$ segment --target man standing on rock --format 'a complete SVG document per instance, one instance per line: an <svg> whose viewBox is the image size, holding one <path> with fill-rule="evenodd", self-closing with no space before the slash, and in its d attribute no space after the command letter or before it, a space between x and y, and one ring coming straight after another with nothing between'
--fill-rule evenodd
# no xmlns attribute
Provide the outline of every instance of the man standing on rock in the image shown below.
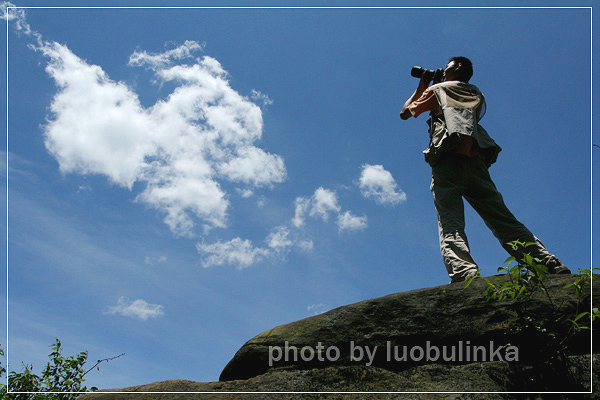
<svg viewBox="0 0 600 400"><path fill-rule="evenodd" d="M535 243L525 250L549 269L549 273L568 274L569 270L561 261L547 251L543 244L509 211L490 177L488 169L496 160L501 149L478 123L485 113L485 101L483 95L476 86L468 83L474 73L471 61L464 57L453 57L448 61L443 73L442 82L429 86L433 76L429 74L423 74L416 90L403 106L400 116L404 121L429 110L430 145L424 152L426 161L432 166L431 188L438 217L440 247L444 263L452 282L464 281L477 273L478 267L471 256L465 231L463 196L468 201L509 254L520 260L525 249L516 249L507 243L515 241Z"/></svg>

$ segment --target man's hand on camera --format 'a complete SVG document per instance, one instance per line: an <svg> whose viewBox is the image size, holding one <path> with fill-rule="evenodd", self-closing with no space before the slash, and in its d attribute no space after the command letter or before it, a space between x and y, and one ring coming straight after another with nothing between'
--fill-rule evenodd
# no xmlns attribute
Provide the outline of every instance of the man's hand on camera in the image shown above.
<svg viewBox="0 0 600 400"><path fill-rule="evenodd" d="M428 74L423 74L420 79L418 89L421 93L426 89L427 89L432 81L433 77Z"/></svg>

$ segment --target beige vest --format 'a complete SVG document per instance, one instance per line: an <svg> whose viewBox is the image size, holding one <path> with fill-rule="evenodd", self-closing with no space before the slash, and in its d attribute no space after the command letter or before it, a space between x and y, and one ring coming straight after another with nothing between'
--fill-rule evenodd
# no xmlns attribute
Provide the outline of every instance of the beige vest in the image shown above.
<svg viewBox="0 0 600 400"><path fill-rule="evenodd" d="M494 163L501 149L488 134L478 123L485 113L485 100L483 95L475 85L456 81L450 81L431 86L442 111L438 114L431 113L428 123L430 127L430 145L424 152L426 161L433 166L443 152L451 151L457 148L461 142L460 135L467 135L472 137L477 144L488 166Z"/></svg>

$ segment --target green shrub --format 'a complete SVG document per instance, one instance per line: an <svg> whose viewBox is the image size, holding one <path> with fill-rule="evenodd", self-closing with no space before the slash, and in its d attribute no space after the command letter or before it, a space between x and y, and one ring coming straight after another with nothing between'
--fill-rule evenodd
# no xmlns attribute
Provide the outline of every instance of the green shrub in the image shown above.
<svg viewBox="0 0 600 400"><path fill-rule="evenodd" d="M88 352L82 352L75 356L66 357L61 354L62 350L61 343L57 338L51 347L52 351L49 355L50 360L39 377L32 372L32 366L23 364L23 372L11 371L8 375L8 385L0 384L0 399L29 400L39 400L43 399L56 400L69 400L74 399L84 392L97 391L96 387L87 388L83 384L85 375L104 361L108 361L124 355L98 361L94 366L86 371L84 367L88 357ZM6 374L7 369L0 364L0 378ZM0 348L0 355L4 357L4 351Z"/></svg>

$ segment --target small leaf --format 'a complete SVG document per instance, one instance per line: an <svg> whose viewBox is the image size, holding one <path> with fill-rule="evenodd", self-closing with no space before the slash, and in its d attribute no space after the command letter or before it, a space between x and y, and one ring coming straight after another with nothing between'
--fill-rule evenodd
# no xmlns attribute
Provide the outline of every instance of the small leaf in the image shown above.
<svg viewBox="0 0 600 400"><path fill-rule="evenodd" d="M575 317L575 319L571 322L575 322L577 321L583 317L590 314L588 313L590 312L583 312L581 313Z"/></svg>
<svg viewBox="0 0 600 400"><path fill-rule="evenodd" d="M475 277L473 276L471 277L467 280L465 285L464 288L468 288L469 286L473 281Z"/></svg>
<svg viewBox="0 0 600 400"><path fill-rule="evenodd" d="M508 257L504 262L505 264L512 261L516 261L516 258L511 256L512 257Z"/></svg>

